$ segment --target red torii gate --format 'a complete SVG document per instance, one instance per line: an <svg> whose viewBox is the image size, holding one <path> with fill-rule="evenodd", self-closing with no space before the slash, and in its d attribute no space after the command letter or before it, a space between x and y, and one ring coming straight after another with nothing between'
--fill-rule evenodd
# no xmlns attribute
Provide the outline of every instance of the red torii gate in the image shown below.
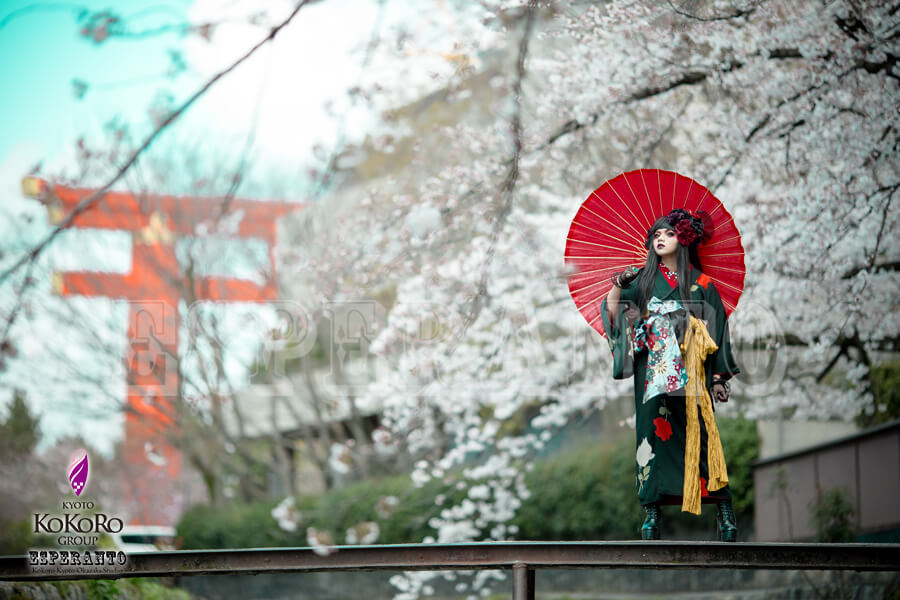
<svg viewBox="0 0 900 600"><path fill-rule="evenodd" d="M226 200L219 198L154 195L136 196L130 193L108 192L75 218L70 228L128 231L132 233L132 267L130 273L80 272L54 273L53 290L63 296L95 296L129 300L126 409L123 448L124 460L133 476L123 483L132 523L173 525L183 509L179 487L182 465L181 454L169 441L178 426L173 399L178 395L178 333L180 324L179 301L205 300L243 302L271 301L277 298L274 256L277 219L302 207L296 204L230 199L227 203L227 215L223 215ZM184 276L176 258L174 243L179 236L196 235L199 227L207 226L214 233L266 241L270 266L264 284L228 277ZM47 205L49 222L54 225L96 190L55 185L34 177L23 178L23 193ZM216 231L216 224L239 211L242 215L235 232Z"/></svg>

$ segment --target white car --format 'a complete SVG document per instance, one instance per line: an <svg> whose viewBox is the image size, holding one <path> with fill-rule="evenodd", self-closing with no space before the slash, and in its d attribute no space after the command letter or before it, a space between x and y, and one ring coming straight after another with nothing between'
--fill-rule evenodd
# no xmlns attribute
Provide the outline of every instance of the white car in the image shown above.
<svg viewBox="0 0 900 600"><path fill-rule="evenodd" d="M127 553L136 552L153 552L163 550L174 550L174 544L176 533L174 527L160 526L127 525L118 533L109 534L116 546Z"/></svg>

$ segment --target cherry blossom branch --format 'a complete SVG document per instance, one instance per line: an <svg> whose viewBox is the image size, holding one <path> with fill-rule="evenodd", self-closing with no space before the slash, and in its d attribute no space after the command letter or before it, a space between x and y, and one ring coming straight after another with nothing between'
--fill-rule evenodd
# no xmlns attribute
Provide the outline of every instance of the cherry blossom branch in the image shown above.
<svg viewBox="0 0 900 600"><path fill-rule="evenodd" d="M899 184L896 184L889 192L882 214L881 221L874 248L869 258L867 270L871 270L874 266L877 258L885 227L890 208L894 195L897 191Z"/></svg>
<svg viewBox="0 0 900 600"><path fill-rule="evenodd" d="M627 97L613 104L630 104L668 93L682 86L695 85L706 81L712 72L700 71L688 71L676 79L664 85L642 88L634 92ZM541 150L545 149L567 135L596 124L599 119L600 113L592 113L583 123L573 119L567 121L548 137L547 141L535 150ZM767 58L774 60L785 59L804 58L797 48L775 48L766 54ZM744 61L730 61L726 66L715 71L721 73L731 72L745 66ZM761 57L764 53L758 53Z"/></svg>
<svg viewBox="0 0 900 600"><path fill-rule="evenodd" d="M468 315L447 350L447 355L451 355L475 320L485 304L490 269L496 250L496 246L511 210L515 188L519 175L519 163L522 152L521 102L522 84L526 75L525 61L537 11L537 0L529 0L524 31L519 44L516 67L516 76L512 92L515 108L510 125L513 141L513 156L508 162L509 168L501 189L504 203L494 223L489 246L477 290Z"/></svg>
<svg viewBox="0 0 900 600"><path fill-rule="evenodd" d="M838 352L824 368L815 378L816 383L821 383L827 375L836 365L842 356L850 358L849 351L850 348L855 348L859 354L859 362L867 367L871 367L871 360L857 331L853 336L840 338Z"/></svg>
<svg viewBox="0 0 900 600"><path fill-rule="evenodd" d="M749 9L737 10L731 14L709 17L701 17L688 12L675 6L672 0L667 0L667 3L674 12L679 15L695 21L706 22L710 22L732 20L753 14L762 2L758 1L753 7Z"/></svg>
<svg viewBox="0 0 900 600"><path fill-rule="evenodd" d="M644 153L645 158L644 162L649 162L653 155L656 149L663 140L673 129L675 124L683 115L692 101L694 99L689 95L688 97L674 116L670 119L668 124L664 130L649 144Z"/></svg>

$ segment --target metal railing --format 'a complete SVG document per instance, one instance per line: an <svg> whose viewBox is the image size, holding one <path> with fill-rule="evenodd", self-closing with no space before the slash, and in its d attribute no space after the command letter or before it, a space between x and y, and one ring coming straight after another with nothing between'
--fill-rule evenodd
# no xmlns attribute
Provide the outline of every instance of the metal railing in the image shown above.
<svg viewBox="0 0 900 600"><path fill-rule="evenodd" d="M503 569L512 571L512 599L519 600L534 599L535 570L570 568L652 568L717 568L736 569L900 571L900 544L828 544L677 542L672 541L626 542L500 542L363 546L341 546L324 555L311 548L286 548L219 550L190 550L131 554L123 564L94 565L98 572L67 572L61 567L54 570L50 555L0 556L0 581L31 581L77 579L112 579L134 577L164 577L227 574L250 575L266 573L378 570L401 571L426 570L470 570Z"/></svg>

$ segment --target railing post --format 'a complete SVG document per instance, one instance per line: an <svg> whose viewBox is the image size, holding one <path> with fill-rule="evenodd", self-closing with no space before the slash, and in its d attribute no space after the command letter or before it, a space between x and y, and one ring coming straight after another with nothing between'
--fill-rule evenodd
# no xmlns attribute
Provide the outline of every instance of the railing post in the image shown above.
<svg viewBox="0 0 900 600"><path fill-rule="evenodd" d="M524 563L515 563L512 568L513 576L513 589L512 600L535 600L535 571L529 567Z"/></svg>

